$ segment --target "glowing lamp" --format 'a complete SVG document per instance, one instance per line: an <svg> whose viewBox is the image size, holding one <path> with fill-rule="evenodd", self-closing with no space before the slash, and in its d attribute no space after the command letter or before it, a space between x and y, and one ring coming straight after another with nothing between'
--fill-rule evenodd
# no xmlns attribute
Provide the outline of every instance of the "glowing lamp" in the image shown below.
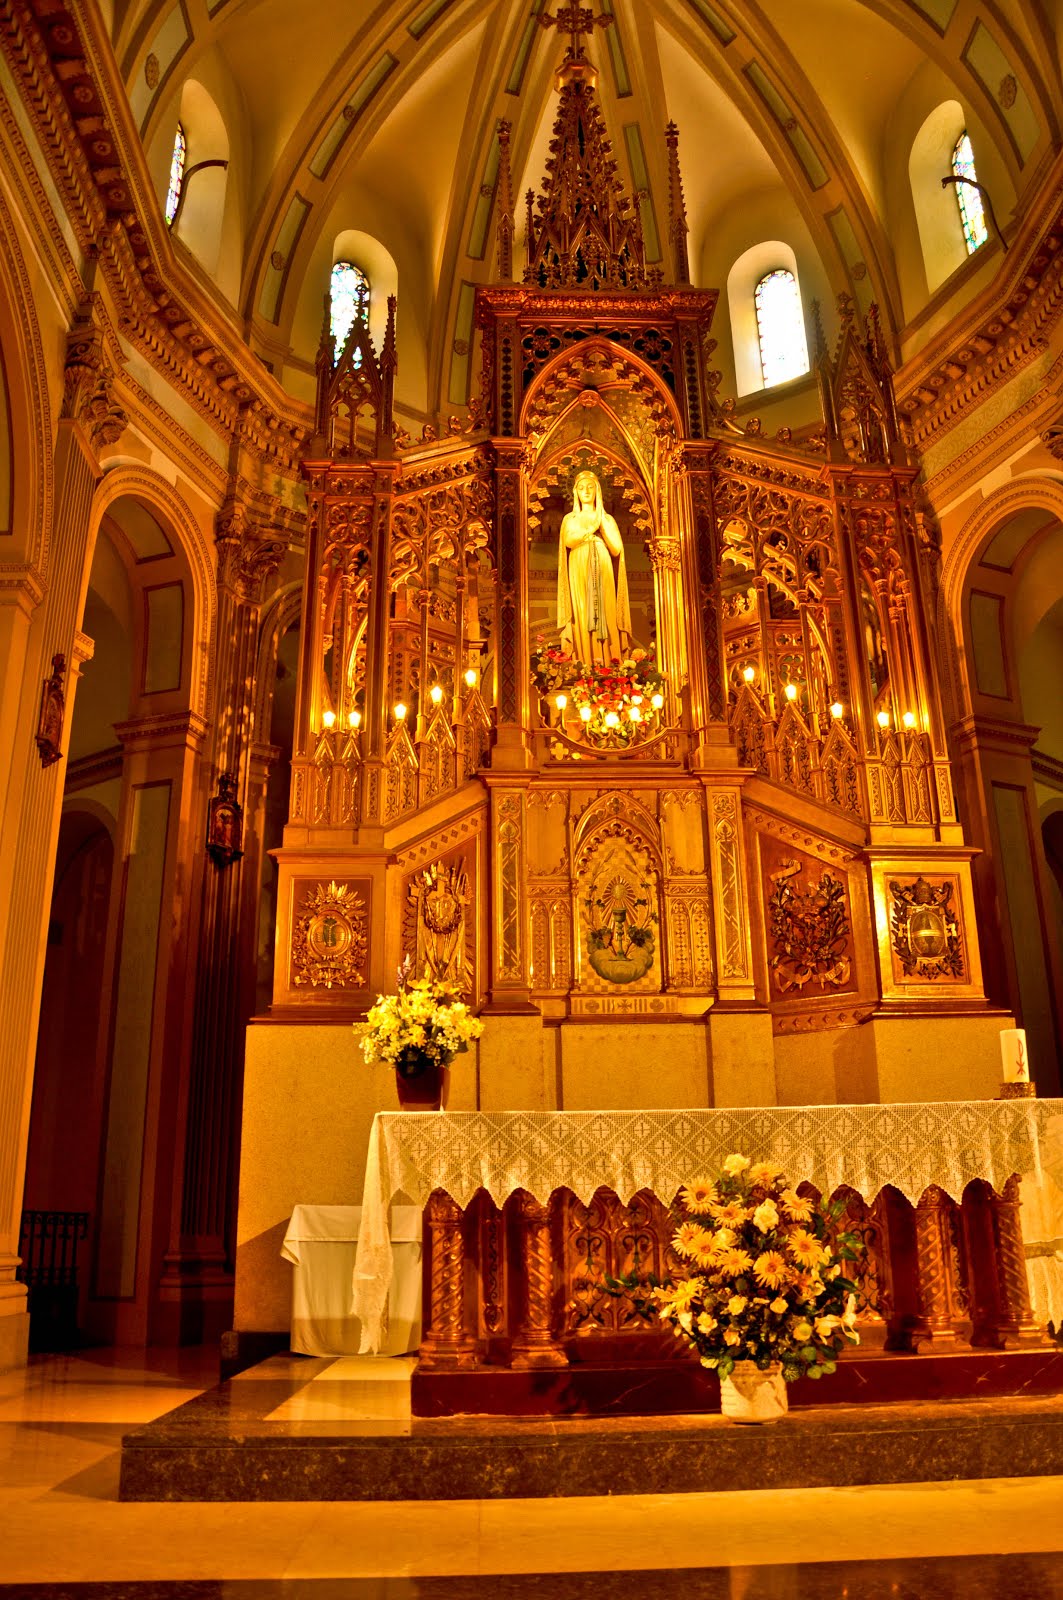
<svg viewBox="0 0 1063 1600"><path fill-rule="evenodd" d="M877 715L877 722L880 728L887 729L890 724L890 717L888 711L880 711Z"/></svg>
<svg viewBox="0 0 1063 1600"><path fill-rule="evenodd" d="M793 683L786 683L784 691L785 695L788 701L792 702L796 700L798 696L799 690L797 685Z"/></svg>
<svg viewBox="0 0 1063 1600"><path fill-rule="evenodd" d="M632 704L639 707L643 702L643 696L636 694L631 697Z"/></svg>
<svg viewBox="0 0 1063 1600"><path fill-rule="evenodd" d="M751 665L747 665L743 670L742 675L745 682L750 684L754 681L756 674L755 668Z"/></svg>
<svg viewBox="0 0 1063 1600"><path fill-rule="evenodd" d="M654 710L661 710L664 704L664 698L662 694L658 692L651 697L651 705Z"/></svg>
<svg viewBox="0 0 1063 1600"><path fill-rule="evenodd" d="M605 725L609 728L616 728L619 724L620 719L618 715L615 711L608 711L604 717Z"/></svg>
<svg viewBox="0 0 1063 1600"><path fill-rule="evenodd" d="M476 687L478 676L476 669L471 667L464 673L464 681L469 688Z"/></svg>
<svg viewBox="0 0 1063 1600"><path fill-rule="evenodd" d="M397 702L393 708L393 715L395 720L400 723L404 721L407 715L407 706L401 702Z"/></svg>
<svg viewBox="0 0 1063 1600"><path fill-rule="evenodd" d="M830 709L831 717L835 720L840 720L844 715L844 706L840 701L836 701L831 704Z"/></svg>
<svg viewBox="0 0 1063 1600"><path fill-rule="evenodd" d="M326 710L322 716L322 721L325 728L329 730L333 727L336 721L336 716L335 712L331 710Z"/></svg>
<svg viewBox="0 0 1063 1600"><path fill-rule="evenodd" d="M903 715L902 721L905 728L910 730L916 726L916 717L914 713L910 711L906 711Z"/></svg>
<svg viewBox="0 0 1063 1600"><path fill-rule="evenodd" d="M588 723L591 719L592 715L592 711L591 707L587 705L580 706L580 717L583 722Z"/></svg>
<svg viewBox="0 0 1063 1600"><path fill-rule="evenodd" d="M362 715L359 710L355 709L348 713L348 722L350 727L355 730L359 728L362 720Z"/></svg>
<svg viewBox="0 0 1063 1600"><path fill-rule="evenodd" d="M632 723L637 723L641 722L642 714L640 708L636 705L631 705L629 712L629 717Z"/></svg>
<svg viewBox="0 0 1063 1600"><path fill-rule="evenodd" d="M433 704L437 706L442 702L443 696L443 688L438 684L434 684L430 691L430 697Z"/></svg>
<svg viewBox="0 0 1063 1600"><path fill-rule="evenodd" d="M558 693L555 697L555 704L558 711L563 713L568 703L568 698L566 694L562 693Z"/></svg>

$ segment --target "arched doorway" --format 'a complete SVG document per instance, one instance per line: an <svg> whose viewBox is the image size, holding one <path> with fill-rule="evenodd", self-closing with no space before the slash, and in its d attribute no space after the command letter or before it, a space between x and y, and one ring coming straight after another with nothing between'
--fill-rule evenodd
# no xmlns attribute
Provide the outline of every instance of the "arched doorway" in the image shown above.
<svg viewBox="0 0 1063 1600"><path fill-rule="evenodd" d="M1032 1068L1043 1089L1058 1090L1063 1029L1063 925L1041 817L1063 799L1063 532L1063 499L1056 485L1015 486L987 505L961 538L962 555L946 573L946 592L957 644L956 719L953 730L966 831L981 853L973 868L985 932L983 957L989 995L1013 1011L1028 1034Z"/></svg>

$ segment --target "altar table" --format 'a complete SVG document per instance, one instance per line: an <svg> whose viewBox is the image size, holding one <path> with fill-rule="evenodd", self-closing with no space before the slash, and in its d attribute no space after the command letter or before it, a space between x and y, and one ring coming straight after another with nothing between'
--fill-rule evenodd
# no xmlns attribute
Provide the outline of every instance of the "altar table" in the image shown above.
<svg viewBox="0 0 1063 1600"><path fill-rule="evenodd" d="M395 1197L426 1207L437 1256L432 1266L437 1359L465 1360L476 1341L464 1322L462 1214L481 1189L499 1209L511 1195L520 1195L526 1289L524 1356L553 1360L554 1342L543 1322L548 1315L552 1261L547 1205L554 1191L570 1191L585 1208L599 1189L611 1191L624 1206L646 1191L667 1206L684 1183L715 1174L733 1151L776 1163L794 1183L808 1182L826 1196L845 1186L868 1210L883 1191L893 1191L916 1208L915 1246L929 1258L947 1255L966 1186L982 1179L986 1215L975 1223L972 1236L1005 1262L985 1275L994 1305L975 1307L989 1319L992 1338L1002 1329L1033 1330L1019 1219L1019 1179L1037 1196L1041 1229L1063 1231L1063 1100L1026 1100L638 1111L378 1113L370 1135L354 1281L354 1310L362 1324L362 1352L385 1348L392 1267L387 1208ZM954 1292L940 1264L922 1274L930 1324L921 1311L914 1321L942 1335L955 1321L964 1290ZM1042 1274L1053 1303L1038 1305L1041 1320L1063 1313L1058 1275Z"/></svg>
<svg viewBox="0 0 1063 1600"><path fill-rule="evenodd" d="M359 1353L362 1326L352 1311L352 1285L362 1213L361 1206L295 1205L280 1254L293 1265L292 1290L291 1351L312 1356L339 1356ZM389 1223L392 1281L388 1330L382 1353L397 1355L417 1350L421 1339L421 1209L415 1206L394 1206Z"/></svg>

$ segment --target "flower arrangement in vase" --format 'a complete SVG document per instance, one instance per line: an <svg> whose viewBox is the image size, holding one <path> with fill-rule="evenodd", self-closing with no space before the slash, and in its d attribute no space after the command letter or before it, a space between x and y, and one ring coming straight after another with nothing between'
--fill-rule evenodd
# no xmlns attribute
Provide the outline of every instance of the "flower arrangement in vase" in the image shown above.
<svg viewBox="0 0 1063 1600"><path fill-rule="evenodd" d="M855 1313L857 1286L849 1274L849 1263L857 1261L863 1245L856 1235L836 1229L844 1204L823 1203L797 1193L776 1166L733 1153L716 1180L690 1183L680 1192L672 1247L688 1268L684 1275L650 1289L659 1317L695 1348L703 1366L719 1372L723 1413L737 1421L773 1421L787 1411L785 1384L802 1377L817 1379L833 1373L845 1344L859 1344ZM615 1289L629 1292L637 1287L629 1279L614 1280Z"/></svg>
<svg viewBox="0 0 1063 1600"><path fill-rule="evenodd" d="M397 975L397 993L378 997L363 1023L355 1023L366 1063L382 1062L395 1067L400 1101L410 1105L428 1104L438 1108L441 1100L443 1073L455 1054L466 1052L470 1042L483 1034L483 1023L471 1013L469 1007L449 985L433 977L411 977L408 955Z"/></svg>

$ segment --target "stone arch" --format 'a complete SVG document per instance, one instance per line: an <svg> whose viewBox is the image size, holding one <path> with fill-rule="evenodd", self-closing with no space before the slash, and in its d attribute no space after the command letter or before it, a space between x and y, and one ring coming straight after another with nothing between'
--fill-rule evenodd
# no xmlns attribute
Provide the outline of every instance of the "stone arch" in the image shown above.
<svg viewBox="0 0 1063 1600"><path fill-rule="evenodd" d="M124 498L142 503L161 520L186 570L192 604L184 619L190 646L188 681L188 708L202 716L210 715L212 688L209 679L209 647L213 642L217 605L215 557L204 532L185 501L172 486L154 472L140 466L124 465L108 470L97 489L92 505L89 559L83 579L82 610L93 546L103 517Z"/></svg>
<svg viewBox="0 0 1063 1600"><path fill-rule="evenodd" d="M47 572L51 531L53 470L52 453L53 424L41 331L15 222L4 196L0 193L0 381L4 387L6 419L0 432L0 448L10 450L9 525L12 541L7 556L43 574Z"/></svg>

